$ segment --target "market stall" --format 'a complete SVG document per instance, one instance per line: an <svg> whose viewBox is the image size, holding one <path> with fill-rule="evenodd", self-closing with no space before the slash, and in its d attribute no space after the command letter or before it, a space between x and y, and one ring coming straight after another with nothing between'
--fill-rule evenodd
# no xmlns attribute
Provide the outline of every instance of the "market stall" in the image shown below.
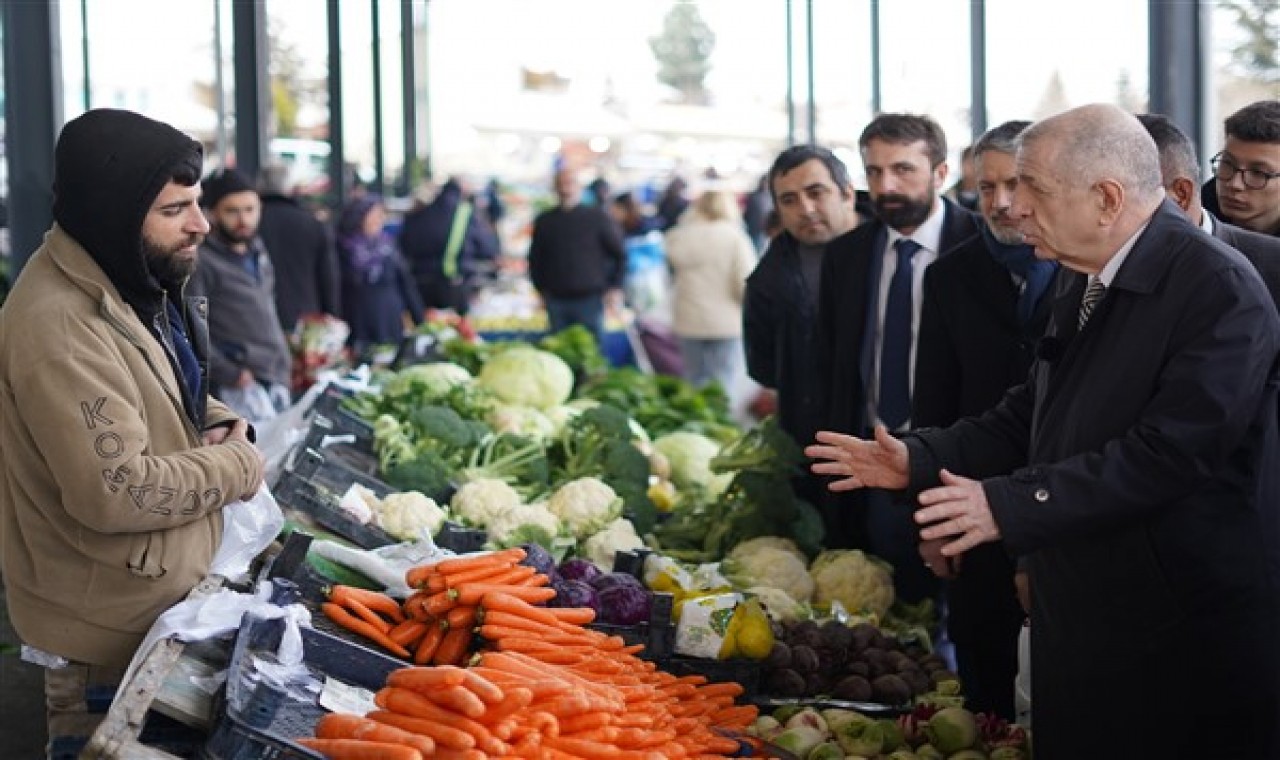
<svg viewBox="0 0 1280 760"><path fill-rule="evenodd" d="M698 756L1000 758L1029 757L1025 732L963 710L963 688L944 657L933 651L931 623L895 608L888 568L857 551L823 552L821 520L789 487L801 454L771 418L745 431L733 423L723 393L608 363L580 330L529 342L484 342L436 332L431 362L342 380L314 390L293 420L289 447L272 480L285 519L283 551L258 564L238 590L270 605L253 608L224 644L226 679L213 701L201 750L206 757L661 757Z"/></svg>

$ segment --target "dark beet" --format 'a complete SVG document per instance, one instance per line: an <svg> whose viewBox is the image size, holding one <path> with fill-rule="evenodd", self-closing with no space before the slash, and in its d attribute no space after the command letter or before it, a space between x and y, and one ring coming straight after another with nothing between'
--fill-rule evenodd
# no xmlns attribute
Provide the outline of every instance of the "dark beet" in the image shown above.
<svg viewBox="0 0 1280 760"><path fill-rule="evenodd" d="M872 686L866 678L856 675L849 675L840 680L833 689L832 696L837 699L852 701L870 701L872 694Z"/></svg>

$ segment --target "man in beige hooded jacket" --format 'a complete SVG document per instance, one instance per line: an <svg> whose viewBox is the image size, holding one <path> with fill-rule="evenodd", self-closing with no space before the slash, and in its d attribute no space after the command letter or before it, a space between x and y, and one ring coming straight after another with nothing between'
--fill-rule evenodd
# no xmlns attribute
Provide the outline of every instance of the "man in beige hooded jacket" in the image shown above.
<svg viewBox="0 0 1280 760"><path fill-rule="evenodd" d="M98 108L65 125L55 152L54 225L20 274L0 315L0 547L10 618L24 644L68 660L70 665L45 671L50 736L89 736L99 716L88 715L85 694L92 686L114 685L155 618L186 595L206 574L222 536L221 507L257 490L263 479L263 459L248 437L248 425L207 394L205 303L182 295L208 225L199 209L202 146L173 128L129 112Z"/></svg>

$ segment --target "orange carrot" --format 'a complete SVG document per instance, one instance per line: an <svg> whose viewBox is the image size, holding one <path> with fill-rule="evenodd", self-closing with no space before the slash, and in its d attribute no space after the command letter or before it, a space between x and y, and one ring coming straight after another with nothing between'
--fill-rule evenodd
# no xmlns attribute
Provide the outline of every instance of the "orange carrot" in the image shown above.
<svg viewBox="0 0 1280 760"><path fill-rule="evenodd" d="M699 687L697 690L698 697L702 699L708 699L723 695L727 695L733 698L740 696L744 690L743 686L737 682L728 681L722 682L710 683Z"/></svg>
<svg viewBox="0 0 1280 760"><path fill-rule="evenodd" d="M540 608L558 620L562 622L578 625L586 625L594 621L597 615L596 611L588 607L580 608L559 608L550 607L546 608Z"/></svg>
<svg viewBox="0 0 1280 760"><path fill-rule="evenodd" d="M550 585L550 579L546 574L537 573L517 582L515 585L521 587L544 587Z"/></svg>
<svg viewBox="0 0 1280 760"><path fill-rule="evenodd" d="M331 602L322 603L322 610L333 622L353 632L363 636L373 641L389 651L402 657L409 657L409 651L388 637L385 633L369 623L352 615L343 608Z"/></svg>
<svg viewBox="0 0 1280 760"><path fill-rule="evenodd" d="M492 707L503 703L506 696L501 688L474 671L466 669L463 686L480 698L483 702Z"/></svg>
<svg viewBox="0 0 1280 760"><path fill-rule="evenodd" d="M613 717L610 713L596 712L589 712L570 716L560 719L560 732L562 736L584 732L612 725Z"/></svg>
<svg viewBox="0 0 1280 760"><path fill-rule="evenodd" d="M475 694L469 690L460 685L450 687L440 688L422 692L426 697L436 704L473 719L479 719L485 717L487 710L485 703Z"/></svg>
<svg viewBox="0 0 1280 760"><path fill-rule="evenodd" d="M388 636L398 644L407 648L413 647L427 631L428 624L424 622L410 619L396 625L388 631Z"/></svg>
<svg viewBox="0 0 1280 760"><path fill-rule="evenodd" d="M518 547L513 547L505 550L444 560L435 564L435 569L440 573L446 576L478 567L509 565L516 564L526 558L526 552Z"/></svg>
<svg viewBox="0 0 1280 760"><path fill-rule="evenodd" d="M444 748L457 749L473 749L476 744L475 737L466 731L437 720L408 715L400 712L384 709L368 713L366 717L377 722L389 725L414 733L429 737L437 744L437 751Z"/></svg>
<svg viewBox="0 0 1280 760"><path fill-rule="evenodd" d="M401 744L413 747L428 758L435 750L434 741L428 737L422 736L355 715L336 713L327 713L317 723L315 729L316 737L322 739L355 739L366 741Z"/></svg>
<svg viewBox="0 0 1280 760"><path fill-rule="evenodd" d="M423 608L429 616L440 617L444 615L458 604L455 597L451 593L446 591L430 595L423 602Z"/></svg>
<svg viewBox="0 0 1280 760"><path fill-rule="evenodd" d="M530 705L533 700L533 692L528 688L520 687L506 689L502 700L496 703L489 703L484 722L493 724L517 713Z"/></svg>
<svg viewBox="0 0 1280 760"><path fill-rule="evenodd" d="M505 593L531 603L544 602L554 598L556 593L553 589L545 587L531 587L489 584L477 582L460 585L449 592L459 604L479 605L486 594L495 593Z"/></svg>
<svg viewBox="0 0 1280 760"><path fill-rule="evenodd" d="M550 627L558 627L559 619L546 608L535 607L523 599L509 593L498 591L486 593L482 602L487 616L490 612L501 612L529 619Z"/></svg>
<svg viewBox="0 0 1280 760"><path fill-rule="evenodd" d="M341 606L348 606L345 601L350 600L358 601L373 611L391 618L393 622L398 623L404 620L400 605L396 600L385 594L357 587L338 584L333 586L328 589L329 600Z"/></svg>
<svg viewBox="0 0 1280 760"><path fill-rule="evenodd" d="M472 635L471 630L464 628L448 629L431 662L437 665L460 665L467 654Z"/></svg>
<svg viewBox="0 0 1280 760"><path fill-rule="evenodd" d="M375 694L375 701L379 707L416 718L423 718L454 729L464 732L473 739L476 747L488 753L499 754L503 750L502 743L494 738L485 726L478 722L434 703L429 699L413 691L391 687L386 687ZM466 749L470 747L454 747L460 749Z"/></svg>
<svg viewBox="0 0 1280 760"><path fill-rule="evenodd" d="M443 641L446 631L446 626L440 622L430 623L428 629L418 644L413 657L414 665L425 666L432 662L438 649Z"/></svg>
<svg viewBox="0 0 1280 760"><path fill-rule="evenodd" d="M450 609L446 614L445 619L450 629L457 628L471 628L475 623L477 616L477 608L473 606L460 606Z"/></svg>
<svg viewBox="0 0 1280 760"><path fill-rule="evenodd" d="M331 760L423 760L422 754L416 749L407 745L378 742L372 742L353 739L313 739L304 737L295 740L300 744L321 753Z"/></svg>
<svg viewBox="0 0 1280 760"><path fill-rule="evenodd" d="M469 583L474 583L478 582L496 585L514 585L536 574L536 569L523 565L514 565L503 569L496 573L483 577L466 579L465 574L444 575L447 587L452 588Z"/></svg>
<svg viewBox="0 0 1280 760"><path fill-rule="evenodd" d="M407 667L393 671L387 676L386 685L411 689L419 692L462 685L467 677L467 673L463 669L454 667Z"/></svg>

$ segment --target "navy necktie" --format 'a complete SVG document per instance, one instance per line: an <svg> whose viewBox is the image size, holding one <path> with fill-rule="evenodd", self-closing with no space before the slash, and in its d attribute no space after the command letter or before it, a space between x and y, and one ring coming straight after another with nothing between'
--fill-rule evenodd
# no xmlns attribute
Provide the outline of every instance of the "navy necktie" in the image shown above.
<svg viewBox="0 0 1280 760"><path fill-rule="evenodd" d="M880 383L878 413L881 420L891 431L903 426L909 419L911 407L910 390L910 356L912 337L913 305L913 270L912 257L922 246L909 238L901 238L893 244L897 254L897 265L889 285L885 309L880 362Z"/></svg>

